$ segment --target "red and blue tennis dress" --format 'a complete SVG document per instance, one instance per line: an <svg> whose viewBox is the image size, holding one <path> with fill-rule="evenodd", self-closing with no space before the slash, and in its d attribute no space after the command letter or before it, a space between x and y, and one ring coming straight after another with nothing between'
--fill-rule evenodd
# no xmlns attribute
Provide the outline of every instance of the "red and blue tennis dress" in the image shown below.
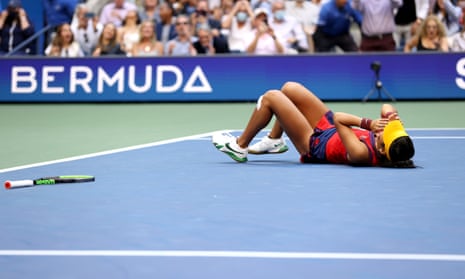
<svg viewBox="0 0 465 279"><path fill-rule="evenodd" d="M314 130L309 142L310 146L310 152L301 156L301 162L306 163L325 163L350 164L350 163L347 157L347 151L340 137L335 128L332 111L328 111L320 120ZM367 130L354 128L353 131L360 141L364 143L367 147L369 152L370 158L368 165L376 165L378 162L376 154L375 140L373 132Z"/></svg>

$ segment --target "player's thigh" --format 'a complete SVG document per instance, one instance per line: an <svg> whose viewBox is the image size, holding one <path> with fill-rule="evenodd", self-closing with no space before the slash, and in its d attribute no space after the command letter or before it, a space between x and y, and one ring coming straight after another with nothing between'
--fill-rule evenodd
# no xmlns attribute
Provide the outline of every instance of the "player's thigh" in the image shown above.
<svg viewBox="0 0 465 279"><path fill-rule="evenodd" d="M301 84L296 82L287 82L282 86L282 91L295 105L304 116L311 127L316 127L319 121L330 109L312 92Z"/></svg>

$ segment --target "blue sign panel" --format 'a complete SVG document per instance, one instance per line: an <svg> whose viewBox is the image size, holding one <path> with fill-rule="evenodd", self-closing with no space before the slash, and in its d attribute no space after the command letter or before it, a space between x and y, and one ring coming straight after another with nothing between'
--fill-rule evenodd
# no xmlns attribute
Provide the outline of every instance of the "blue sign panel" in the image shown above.
<svg viewBox="0 0 465 279"><path fill-rule="evenodd" d="M305 85L324 100L361 100L375 86L375 72L372 66L373 62L380 63L379 77L388 93L399 100L416 99L465 99L465 57L458 53L440 54L398 54L371 55L361 54L346 55L251 56L177 57L135 58L82 58L71 59L39 57L35 58L5 58L0 60L0 102L146 102L233 101L254 101L267 90L279 88L287 81L296 81ZM377 91L369 98L378 98Z"/></svg>

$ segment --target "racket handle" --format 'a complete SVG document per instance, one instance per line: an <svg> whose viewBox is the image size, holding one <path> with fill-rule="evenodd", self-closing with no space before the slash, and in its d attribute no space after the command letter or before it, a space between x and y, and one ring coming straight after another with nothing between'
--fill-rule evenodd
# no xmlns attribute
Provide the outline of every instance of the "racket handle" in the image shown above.
<svg viewBox="0 0 465 279"><path fill-rule="evenodd" d="M5 188L7 189L19 187L23 187L34 186L34 181L32 180L19 180L15 181L6 181L5 184Z"/></svg>

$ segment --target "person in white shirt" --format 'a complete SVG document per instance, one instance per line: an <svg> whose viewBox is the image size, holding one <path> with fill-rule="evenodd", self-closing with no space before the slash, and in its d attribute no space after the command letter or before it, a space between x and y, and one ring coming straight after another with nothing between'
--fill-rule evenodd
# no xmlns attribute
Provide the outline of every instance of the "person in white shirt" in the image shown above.
<svg viewBox="0 0 465 279"><path fill-rule="evenodd" d="M103 29L103 25L98 21L96 16L94 13L90 13L88 9L85 4L78 4L76 11L76 20L71 23L71 29L74 35L75 39L79 44L86 57L87 56L91 56L98 42L99 37Z"/></svg>
<svg viewBox="0 0 465 279"><path fill-rule="evenodd" d="M260 55L264 55L285 54L285 48L283 43L279 41L273 30L269 25L268 20L267 10L262 8L257 8L254 12L255 17L253 23L254 29L249 35L247 39L247 53L251 54Z"/></svg>
<svg viewBox="0 0 465 279"><path fill-rule="evenodd" d="M52 43L46 48L45 53L46 56L69 57L80 57L85 56L79 44L74 40L74 36L68 23L61 24L63 25L58 26L56 34L52 41Z"/></svg>
<svg viewBox="0 0 465 279"><path fill-rule="evenodd" d="M461 26L461 31L456 33L451 36L448 37L448 42L450 51L453 52L465 52L465 13L463 13L460 18Z"/></svg>
<svg viewBox="0 0 465 279"><path fill-rule="evenodd" d="M273 17L272 21L270 22L270 26L274 31L276 35L280 41L285 42L286 53L291 54L302 53L308 51L308 42L302 26L295 18L286 14L285 5L284 1L280 0L275 0L272 5L272 9Z"/></svg>
<svg viewBox="0 0 465 279"><path fill-rule="evenodd" d="M303 0L288 0L285 2L286 8L286 14L295 18L301 24L304 31L307 37L309 48L309 52L314 52L313 40L312 36L316 29L316 25L318 21L319 14L322 4L322 0L313 0L309 1Z"/></svg>
<svg viewBox="0 0 465 279"><path fill-rule="evenodd" d="M236 3L230 13L226 15L222 23L222 29L229 30L228 35L227 35L229 47L232 53L245 53L248 45L246 39L252 31L252 22L254 15L250 5L248 1L244 0L240 0L236 2Z"/></svg>
<svg viewBox="0 0 465 279"><path fill-rule="evenodd" d="M134 4L125 0L113 0L113 2L109 3L104 6L100 15L100 23L105 24L111 22L117 27L122 26L123 21L125 18L128 11L133 10L137 10L137 6Z"/></svg>

